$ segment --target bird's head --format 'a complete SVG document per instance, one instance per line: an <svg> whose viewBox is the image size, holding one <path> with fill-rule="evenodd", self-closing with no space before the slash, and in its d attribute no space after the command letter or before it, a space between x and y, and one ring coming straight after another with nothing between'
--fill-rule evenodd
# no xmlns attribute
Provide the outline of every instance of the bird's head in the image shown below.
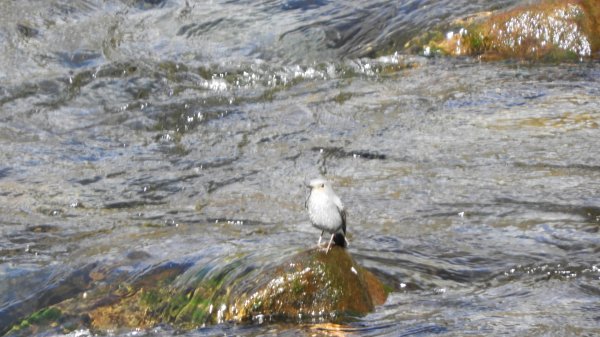
<svg viewBox="0 0 600 337"><path fill-rule="evenodd" d="M315 179L313 179L306 185L312 190L324 190L329 187L330 187L329 182L328 183L325 179L319 178Z"/></svg>

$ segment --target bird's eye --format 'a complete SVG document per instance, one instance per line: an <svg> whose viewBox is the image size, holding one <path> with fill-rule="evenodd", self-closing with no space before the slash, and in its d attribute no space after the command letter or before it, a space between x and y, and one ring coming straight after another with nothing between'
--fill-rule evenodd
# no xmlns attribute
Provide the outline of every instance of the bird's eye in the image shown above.
<svg viewBox="0 0 600 337"><path fill-rule="evenodd" d="M325 186L325 184L321 184L321 188L324 188Z"/></svg>

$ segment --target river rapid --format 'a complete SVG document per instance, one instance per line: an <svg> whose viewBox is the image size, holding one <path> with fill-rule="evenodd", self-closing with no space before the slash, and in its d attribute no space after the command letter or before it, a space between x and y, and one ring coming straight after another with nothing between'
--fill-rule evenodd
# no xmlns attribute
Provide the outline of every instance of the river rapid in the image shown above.
<svg viewBox="0 0 600 337"><path fill-rule="evenodd" d="M484 62L471 58L434 58L398 53L372 58L373 51L402 45L414 36L465 15L512 6L519 1L333 1L323 0L201 1L181 0L34 1L0 2L0 332L39 309L85 293L95 286L129 281L167 263L221 268L235 258L243 257L239 270L253 268L314 246L321 232L311 227L304 206L307 180L321 175L330 180L348 209L349 253L393 289L386 303L365 317L353 317L339 325L324 324L317 318L297 322L223 323L181 332L165 324L150 330L122 329L108 333L120 336L205 336L224 335L339 336L600 335L600 73L600 63L588 61L565 64L534 64L515 61ZM98 332L77 329L67 336L89 336Z"/></svg>

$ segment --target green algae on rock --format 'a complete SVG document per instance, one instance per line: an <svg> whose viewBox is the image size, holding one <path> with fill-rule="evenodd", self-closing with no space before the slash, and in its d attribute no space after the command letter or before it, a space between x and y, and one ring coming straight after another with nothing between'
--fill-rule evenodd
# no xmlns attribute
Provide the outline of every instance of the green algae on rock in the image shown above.
<svg viewBox="0 0 600 337"><path fill-rule="evenodd" d="M600 20L600 3L594 0L573 0L569 1L545 1L533 5L521 6L505 12L483 13L455 23L453 28L445 34L428 35L414 40L411 44L423 45L423 53L429 55L436 53L455 56L463 55L478 56L488 60L512 58L555 61L568 60L580 60L600 57L600 29L597 24Z"/></svg>
<svg viewBox="0 0 600 337"><path fill-rule="evenodd" d="M307 319L331 322L343 322L346 317L367 314L386 301L387 293L382 283L370 272L357 264L344 248L334 247L327 253L318 249L312 249L294 255L270 266L259 268L244 267L243 258L235 258L230 263L220 267L202 266L197 270L184 265L168 263L148 273L133 283L100 287L37 312L14 327L8 335L24 336L31 332L46 328L61 332L82 328L100 331L116 330L122 328L151 328L160 324L169 324L182 329L192 329L209 324L229 321L242 322L261 322L268 320L303 321Z"/></svg>
<svg viewBox="0 0 600 337"><path fill-rule="evenodd" d="M60 320L62 316L62 312L58 309L53 307L49 307L38 311L11 328L6 335L21 335L25 336L31 334L36 330L38 326L48 325L52 326L56 326Z"/></svg>

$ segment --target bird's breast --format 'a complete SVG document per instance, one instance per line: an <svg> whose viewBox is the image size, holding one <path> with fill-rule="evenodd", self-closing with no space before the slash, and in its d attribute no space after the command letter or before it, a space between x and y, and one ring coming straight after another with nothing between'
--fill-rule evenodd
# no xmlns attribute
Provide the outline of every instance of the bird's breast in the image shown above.
<svg viewBox="0 0 600 337"><path fill-rule="evenodd" d="M310 198L308 201L308 209L310 220L315 227L333 233L339 230L342 224L342 219L338 208L327 196L320 193L312 193Z"/></svg>

